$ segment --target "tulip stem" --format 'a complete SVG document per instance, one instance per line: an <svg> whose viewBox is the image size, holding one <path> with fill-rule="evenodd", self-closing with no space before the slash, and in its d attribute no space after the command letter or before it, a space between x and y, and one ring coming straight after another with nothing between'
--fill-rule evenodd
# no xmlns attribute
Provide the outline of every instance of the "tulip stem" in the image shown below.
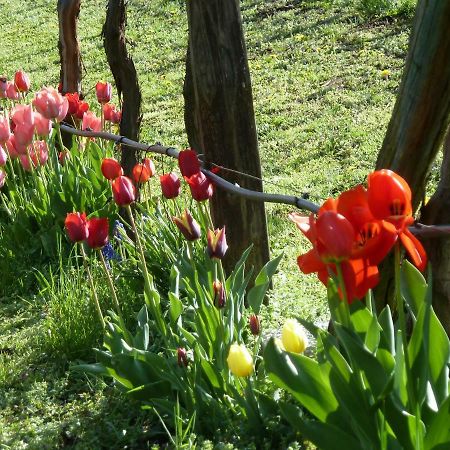
<svg viewBox="0 0 450 450"><path fill-rule="evenodd" d="M117 295L115 290L113 281L109 271L101 248L98 248L97 251L99 255L107 280L109 289L118 314L122 320L123 322L123 316L121 308L118 299Z"/></svg>
<svg viewBox="0 0 450 450"><path fill-rule="evenodd" d="M86 254L82 243L80 243L81 252L82 254L84 267L86 271L91 289L92 297L94 301L94 303L98 316L103 328L105 327L104 318L101 309L97 294L92 276L89 267Z"/></svg>
<svg viewBox="0 0 450 450"><path fill-rule="evenodd" d="M336 263L337 276L338 280L338 284L341 290L342 296L342 301L344 313L344 317L340 318L343 320L345 326L351 327L350 312L349 308L347 292L344 278L341 265L340 263Z"/></svg>
<svg viewBox="0 0 450 450"><path fill-rule="evenodd" d="M56 122L55 124L56 132L58 140L60 147L60 151L64 151L65 149L65 147L63 143L61 131L61 127L59 122Z"/></svg>
<svg viewBox="0 0 450 450"><path fill-rule="evenodd" d="M144 287L146 302L148 301L151 311L161 334L166 341L167 335L166 337L167 332L159 305L159 297L155 293L157 294L153 285L153 280L149 274L145 260L145 257L139 234L137 229L132 211L130 205L125 205L130 219L130 223L135 237L139 260L144 279Z"/></svg>

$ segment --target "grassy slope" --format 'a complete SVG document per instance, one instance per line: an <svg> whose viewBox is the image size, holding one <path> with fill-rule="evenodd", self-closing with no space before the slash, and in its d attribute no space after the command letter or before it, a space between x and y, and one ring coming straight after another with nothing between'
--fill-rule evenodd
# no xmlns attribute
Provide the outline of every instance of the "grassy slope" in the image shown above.
<svg viewBox="0 0 450 450"><path fill-rule="evenodd" d="M266 191L289 193L309 193L312 200L319 201L363 180L367 172L372 168L387 125L406 54L409 22L400 20L364 23L354 16L355 11L340 4L334 6L322 1L276 0L268 1L244 0L242 6L253 84L257 124ZM143 428L148 432L134 445L144 449L145 442L153 440L149 418L98 383L67 372L67 363L45 354L42 320L45 304L36 291L34 276L19 264L20 282L13 291L6 285L0 297L0 348L8 349L0 357L0 448L51 448L74 445L80 448L118 448L132 444ZM183 65L187 34L186 20L182 2L166 0L129 0L128 36L144 94L144 114L142 139L151 142L156 140L179 147L187 145L183 124L183 101L182 97ZM3 21L0 54L0 71L11 76L18 67L31 73L34 90L43 84L57 84L59 70L56 46L57 26L54 0L37 0L30 3L0 0ZM291 208L268 205L272 252L276 254L283 250L286 254L276 281L276 293L271 304L270 327L275 328L281 322L283 310L313 318L324 314L323 291L313 277L300 276L295 265L295 256L308 247L285 217ZM98 79L111 79L107 69L100 36L105 11L95 0L82 1L79 32L85 69L84 90L90 91ZM391 76L386 80L380 75L383 69L390 69Z"/></svg>

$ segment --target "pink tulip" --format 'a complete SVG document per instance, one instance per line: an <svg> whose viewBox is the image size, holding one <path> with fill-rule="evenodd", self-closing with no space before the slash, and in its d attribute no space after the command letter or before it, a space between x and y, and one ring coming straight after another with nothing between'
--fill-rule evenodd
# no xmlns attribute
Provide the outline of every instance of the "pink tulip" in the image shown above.
<svg viewBox="0 0 450 450"><path fill-rule="evenodd" d="M51 121L43 116L43 115L35 111L34 116L34 122L36 131L38 135L38 136L42 137L47 136L50 134L52 127Z"/></svg>
<svg viewBox="0 0 450 450"><path fill-rule="evenodd" d="M7 84L6 93L6 97L11 100L14 101L20 100L20 94L16 89L13 83L9 82Z"/></svg>
<svg viewBox="0 0 450 450"><path fill-rule="evenodd" d="M117 110L115 105L110 103L107 103L103 105L103 112L105 121L109 121L112 123L116 124L120 123L122 114L120 110Z"/></svg>
<svg viewBox="0 0 450 450"><path fill-rule="evenodd" d="M15 159L19 156L19 152L17 150L15 138L16 137L12 134L10 137L10 138L6 143L6 147L10 157L13 161Z"/></svg>
<svg viewBox="0 0 450 450"><path fill-rule="evenodd" d="M47 143L45 141L41 140L42 141L35 141L33 144L33 150L37 160L39 161L40 165L45 165L47 161L49 156Z"/></svg>
<svg viewBox="0 0 450 450"><path fill-rule="evenodd" d="M14 79L14 83L16 87L16 89L20 92L26 92L29 90L30 86L30 81L29 77L24 71L20 70L15 73Z"/></svg>
<svg viewBox="0 0 450 450"><path fill-rule="evenodd" d="M34 133L34 116L33 111L31 105L18 105L13 109L12 114L12 119L15 125L14 134L16 138L16 142L18 146L25 146L29 145L32 141Z"/></svg>
<svg viewBox="0 0 450 450"><path fill-rule="evenodd" d="M0 171L0 188L2 188L4 186L6 178L6 173L4 171Z"/></svg>
<svg viewBox="0 0 450 450"><path fill-rule="evenodd" d="M30 154L30 158L28 158L28 155L24 154L20 154L19 157L20 162L24 170L31 173L32 169L30 163L30 159L34 169L38 164L37 158L36 154L33 152L31 153Z"/></svg>
<svg viewBox="0 0 450 450"><path fill-rule="evenodd" d="M0 145L0 166L5 166L8 158L8 155L4 148Z"/></svg>
<svg viewBox="0 0 450 450"><path fill-rule="evenodd" d="M9 138L11 134L10 129L9 121L7 117L3 116L0 116L0 143L5 143Z"/></svg>
<svg viewBox="0 0 450 450"><path fill-rule="evenodd" d="M57 90L51 87L43 87L36 95L33 104L38 112L42 114L45 118L59 122L63 120L66 117L69 105L67 98L59 94Z"/></svg>
<svg viewBox="0 0 450 450"><path fill-rule="evenodd" d="M83 115L82 128L84 130L88 130L97 132L101 131L101 119L95 116L95 115L92 111L88 111Z"/></svg>

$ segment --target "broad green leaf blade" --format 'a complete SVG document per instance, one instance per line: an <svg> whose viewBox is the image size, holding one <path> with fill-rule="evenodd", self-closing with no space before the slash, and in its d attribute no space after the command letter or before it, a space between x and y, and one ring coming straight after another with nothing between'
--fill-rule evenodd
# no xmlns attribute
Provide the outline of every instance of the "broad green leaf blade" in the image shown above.
<svg viewBox="0 0 450 450"><path fill-rule="evenodd" d="M339 404L331 388L329 380L320 369L318 363L304 356L288 353L281 350L275 343L273 338L269 340L264 352L264 358L266 371L271 379L280 387L287 390L312 414L321 421L328 421L342 427L346 426L346 421L338 414Z"/></svg>
<svg viewBox="0 0 450 450"><path fill-rule="evenodd" d="M348 433L346 428L340 428L334 425L311 420L304 420L301 410L293 405L285 403L280 403L280 408L283 415L295 429L299 431L309 440L322 450L334 450L338 449L353 450L361 450L361 443L352 435Z"/></svg>
<svg viewBox="0 0 450 450"><path fill-rule="evenodd" d="M427 427L425 439L425 450L444 450L450 448L450 397L447 398L440 407L438 413L433 418L431 422Z"/></svg>
<svg viewBox="0 0 450 450"><path fill-rule="evenodd" d="M387 306L383 309L378 318L378 321L382 329L381 337L380 341L380 345L388 351L393 355L395 355L395 339L394 326L391 311L389 305L385 305Z"/></svg>
<svg viewBox="0 0 450 450"><path fill-rule="evenodd" d="M421 272L412 264L408 261L404 260L401 268L400 279L401 292L407 304L408 308L413 315L414 318L417 318L421 307L425 300L428 286Z"/></svg>
<svg viewBox="0 0 450 450"><path fill-rule="evenodd" d="M277 268L280 261L284 254L280 254L278 257L266 263L257 276L255 280L254 286L250 289L247 296L247 300L252 309L255 314L259 314L262 302L270 285L271 280Z"/></svg>

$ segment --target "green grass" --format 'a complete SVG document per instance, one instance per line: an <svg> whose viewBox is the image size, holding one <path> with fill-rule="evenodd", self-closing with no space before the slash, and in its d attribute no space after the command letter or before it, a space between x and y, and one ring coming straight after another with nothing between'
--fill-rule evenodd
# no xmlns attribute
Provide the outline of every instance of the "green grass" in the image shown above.
<svg viewBox="0 0 450 450"><path fill-rule="evenodd" d="M251 74L263 174L266 191L293 194L309 194L311 200L318 202L364 180L367 173L372 170L391 114L405 59L411 18L404 15L363 20L350 2L283 0L245 0L241 2ZM82 332L77 327L58 329L58 316L74 313L73 322L80 321L80 310L61 285L51 299L41 290L30 267L48 273L45 261L21 261L21 255L9 255L11 262L1 264L0 303L0 350L0 382L0 448L146 448L159 440L151 433L162 430L150 415L143 412L105 384L70 372L67 357L93 358L91 353L69 353L99 338ZM129 0L127 38L136 65L143 94L142 140L150 143L157 141L180 148L188 145L184 130L182 93L187 35L187 23L183 1L165 0ZM11 76L19 67L30 73L34 90L45 84L57 85L59 72L57 41L58 27L54 0L36 0L31 4L0 0L2 15L2 45L0 49L0 72ZM268 313L263 323L266 330L277 330L287 313L321 321L326 317L325 292L314 276L301 276L295 262L296 255L308 249L308 244L286 217L292 208L279 205L267 205L272 254L285 253L277 278ZM79 30L84 69L83 89L93 103L93 86L100 79L111 80L100 36L105 14L102 2L87 0L82 2ZM60 339L56 342L47 336L51 326ZM388 69L391 75L384 79L382 71Z"/></svg>

